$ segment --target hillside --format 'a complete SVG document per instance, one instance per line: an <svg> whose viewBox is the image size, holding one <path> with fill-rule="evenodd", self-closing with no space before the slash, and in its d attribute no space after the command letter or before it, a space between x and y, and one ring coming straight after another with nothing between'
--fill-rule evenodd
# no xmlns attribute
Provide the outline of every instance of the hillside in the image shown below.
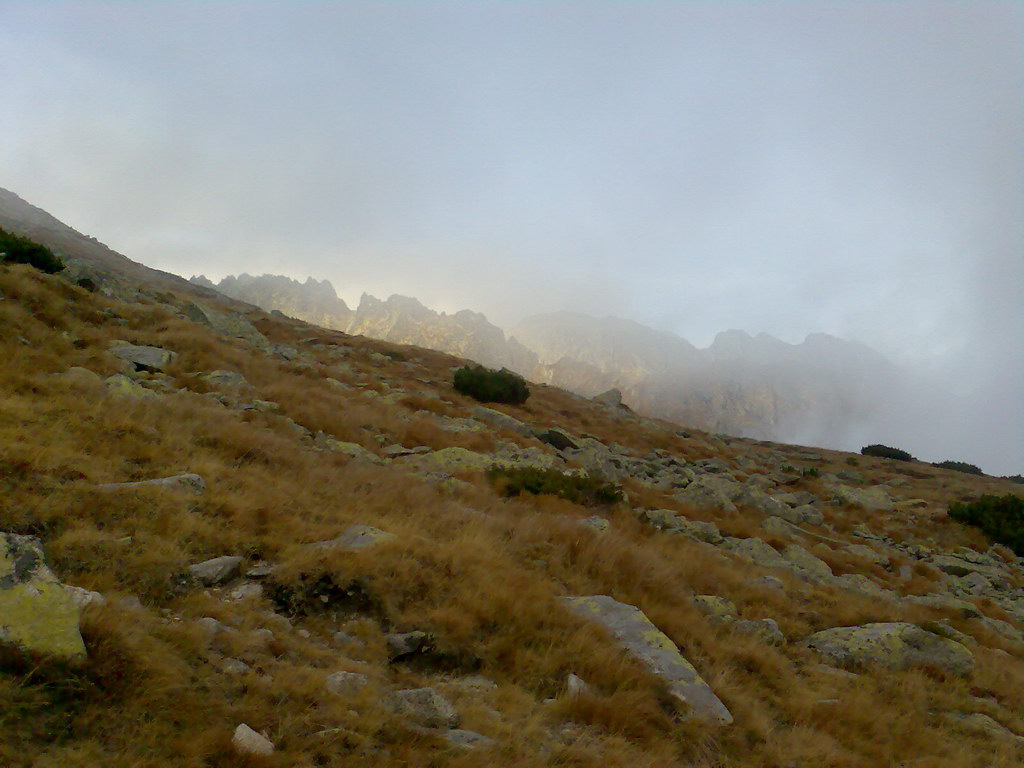
<svg viewBox="0 0 1024 768"><path fill-rule="evenodd" d="M630 766L707 768L1019 766L1024 755L1024 567L1020 558L945 514L953 500L1022 491L1012 483L923 465L716 435L648 418L537 383L525 405L484 407L452 389L452 370L465 361L440 352L354 336L163 285L94 293L23 266L0 266L0 463L4 502L0 509L0 764L37 768L176 766ZM490 466L599 473L622 488L623 500L586 506L547 494L512 494L485 473Z"/></svg>

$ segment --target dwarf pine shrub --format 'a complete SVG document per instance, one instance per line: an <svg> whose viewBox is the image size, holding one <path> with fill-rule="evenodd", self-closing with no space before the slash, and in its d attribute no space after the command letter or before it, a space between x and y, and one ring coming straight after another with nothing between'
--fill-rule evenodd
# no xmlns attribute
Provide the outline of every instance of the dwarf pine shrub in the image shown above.
<svg viewBox="0 0 1024 768"><path fill-rule="evenodd" d="M903 450L879 444L873 444L862 448L860 452L862 455L899 460L900 461L911 461L915 459L911 454Z"/></svg>
<svg viewBox="0 0 1024 768"><path fill-rule="evenodd" d="M455 372L453 383L456 390L481 402L494 402L512 404L523 404L529 396L529 391L525 380L518 375L505 369L498 371L479 365L462 367Z"/></svg>
<svg viewBox="0 0 1024 768"><path fill-rule="evenodd" d="M945 461L933 463L933 466L976 475L984 475L983 471L977 466L966 462L947 460Z"/></svg>
<svg viewBox="0 0 1024 768"><path fill-rule="evenodd" d="M1007 546L1019 556L1024 556L1024 498L1013 494L1002 496L983 495L978 501L953 503L949 508L949 517L960 522L977 527L996 542Z"/></svg>
<svg viewBox="0 0 1024 768"><path fill-rule="evenodd" d="M506 496L514 496L524 493L535 495L553 495L584 506L595 506L614 503L623 499L622 492L617 486L596 475L577 475L565 474L554 469L544 469L536 467L509 467L494 465L487 472L488 479L497 486L499 492Z"/></svg>
<svg viewBox="0 0 1024 768"><path fill-rule="evenodd" d="M28 238L16 235L0 228L0 262L27 264L47 273L55 273L64 269L64 263L47 247Z"/></svg>

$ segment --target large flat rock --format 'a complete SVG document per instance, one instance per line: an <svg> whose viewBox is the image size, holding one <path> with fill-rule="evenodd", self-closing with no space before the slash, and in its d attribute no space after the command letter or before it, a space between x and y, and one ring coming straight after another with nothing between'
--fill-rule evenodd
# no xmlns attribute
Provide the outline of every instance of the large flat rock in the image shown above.
<svg viewBox="0 0 1024 768"><path fill-rule="evenodd" d="M732 715L687 659L683 657L671 639L658 629L643 612L634 606L621 603L606 595L576 596L559 598L576 614L601 625L611 633L628 653L645 664L651 672L665 681L672 695L687 705L692 716L704 718L720 724L733 723Z"/></svg>
<svg viewBox="0 0 1024 768"><path fill-rule="evenodd" d="M912 623L888 622L834 628L815 633L808 638L807 645L820 653L833 663L842 666L880 667L897 670L918 666L939 668L961 676L969 675L975 662L970 651L960 643L928 631Z"/></svg>

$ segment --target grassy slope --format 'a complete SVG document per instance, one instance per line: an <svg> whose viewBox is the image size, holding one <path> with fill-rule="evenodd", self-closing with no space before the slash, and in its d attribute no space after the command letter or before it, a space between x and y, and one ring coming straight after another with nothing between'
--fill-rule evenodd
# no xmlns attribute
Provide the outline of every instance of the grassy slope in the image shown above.
<svg viewBox="0 0 1024 768"><path fill-rule="evenodd" d="M1020 764L1003 744L953 730L933 712L992 708L1007 727L1024 733L1024 665L1004 641L939 610L887 604L779 575L788 588L783 594L755 583L765 571L642 526L627 504L600 511L612 521L612 533L599 537L577 524L595 511L548 497L501 499L478 474L451 490L392 466L375 466L303 447L287 419L379 452L381 442L491 450L499 441L539 444L510 434L456 434L442 430L435 415L468 416L472 404L447 385L455 358L426 350L404 349L261 315L258 325L273 341L307 348L319 359L307 368L268 357L177 316L167 304L117 304L22 267L0 268L0 529L42 536L55 573L66 583L101 591L109 600L82 617L90 661L79 670L7 659L0 669L0 764L18 766L479 766L881 766L905 763L927 768ZM688 599L706 592L730 597L744 618L774 617L793 642L818 629L869 621L949 619L978 640L976 670L968 681L917 671L841 677L816 667L819 659L796 642L774 649L710 623ZM737 724L714 732L679 720L654 680L601 634L558 607L557 595L597 593L637 605L676 642L733 712ZM526 421L613 440L641 454L658 447L688 459L716 456L734 462L777 447L801 466L798 448L677 435L669 426L620 417L566 392L538 386L525 407L503 409ZM281 581L296 588L320 577L366 585L370 602L354 612L339 602L286 623L266 599L227 601L217 591L184 587L180 577L189 564L224 553L278 563ZM933 502L924 512L872 515L853 508L833 508L829 521L844 539L858 522L899 539L986 548L983 538L944 517L944 504L966 494L1014 490L1000 481L927 468L896 493ZM180 353L170 376L193 391L143 401L112 398L99 386L53 376L75 364L109 376L118 365L104 350L112 338L162 346ZM464 726L498 739L492 752L462 752L408 728L381 704L379 690L435 684L460 705ZM262 399L280 403L281 416L227 408L206 397L192 373L227 368L243 373ZM772 538L749 509L729 514L691 508L627 481L632 504L677 509L696 519L714 520L726 534ZM198 500L150 490L103 492L96 485L186 472L201 473L210 490ZM383 631L434 631L443 652L417 665L386 664ZM398 537L359 554L317 554L299 545L331 538L353 523L371 524ZM222 640L222 652L247 661L254 671L234 677L219 670L195 619L210 615L239 630ZM270 758L240 758L230 747L231 732L240 721L267 732L279 750ZM326 693L322 679L337 670L362 671L378 682L353 701ZM889 588L899 584L891 573L826 547L813 550L838 572L865 572ZM857 469L879 483L907 470L890 462L857 457ZM570 700L561 690L570 671L592 683L597 693ZM917 563L914 580L899 589L925 593L938 574ZM344 348L350 369L339 368L327 347L299 343L310 336ZM411 394L395 403L363 395L365 389L385 391L384 381ZM474 694L458 682L473 673L494 681L498 688ZM342 626L365 641L364 647L339 649L332 636ZM825 451L821 472L846 468L847 454ZM996 606L979 600L988 615L1008 619ZM330 387L326 375L354 385L350 390ZM802 487L821 492L818 481L807 477Z"/></svg>

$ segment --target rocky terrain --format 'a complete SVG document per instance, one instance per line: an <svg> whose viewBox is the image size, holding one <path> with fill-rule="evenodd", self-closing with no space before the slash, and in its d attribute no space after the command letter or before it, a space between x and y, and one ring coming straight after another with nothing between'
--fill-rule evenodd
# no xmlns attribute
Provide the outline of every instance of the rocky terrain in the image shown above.
<svg viewBox="0 0 1024 768"><path fill-rule="evenodd" d="M452 389L452 372L466 361L443 353L324 329L148 275L143 266L93 265L86 254L64 275L47 276L27 266L0 266L0 683L0 764L15 766L434 766L921 767L1018 766L1024 756L1024 561L947 516L948 504L984 493L1020 493L1019 485L917 464L726 436L638 415L608 395L593 400L539 383L522 406L484 406ZM566 477L601 474L623 491L618 502L585 506L551 495L508 495L487 476L493 467L555 469ZM95 276L95 291L74 284L85 272Z"/></svg>

